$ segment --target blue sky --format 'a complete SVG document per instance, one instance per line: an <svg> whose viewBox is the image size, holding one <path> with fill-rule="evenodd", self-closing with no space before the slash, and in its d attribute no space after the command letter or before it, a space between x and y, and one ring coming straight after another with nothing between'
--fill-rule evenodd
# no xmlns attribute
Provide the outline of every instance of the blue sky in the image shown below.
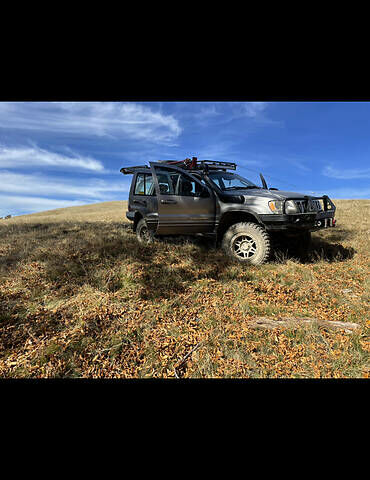
<svg viewBox="0 0 370 480"><path fill-rule="evenodd" d="M370 198L370 102L123 102L0 102L0 216L25 214L45 210L105 201L127 199L131 177L120 174L119 170L122 166L140 164L150 161L191 157L237 162L240 174L260 185L258 172L264 173L269 185L280 189L320 195L327 194L333 198Z"/></svg>

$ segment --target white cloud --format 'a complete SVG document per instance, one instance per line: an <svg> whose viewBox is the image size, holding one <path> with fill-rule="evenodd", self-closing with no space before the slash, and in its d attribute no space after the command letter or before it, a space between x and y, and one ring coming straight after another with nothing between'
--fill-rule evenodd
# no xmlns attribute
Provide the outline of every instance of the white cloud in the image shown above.
<svg viewBox="0 0 370 480"><path fill-rule="evenodd" d="M172 140L180 135L181 128L177 120L171 115L166 115L158 111L153 110L145 105L130 102L124 103L116 102L14 102L12 103L0 103L0 127L10 129L18 129L59 133L64 133L88 136L109 136L121 139L129 138L154 142L165 143Z"/></svg>
<svg viewBox="0 0 370 480"><path fill-rule="evenodd" d="M265 102L241 102L239 106L240 114L243 115L243 114L248 117L255 118L262 112L265 110L268 104Z"/></svg>
<svg viewBox="0 0 370 480"><path fill-rule="evenodd" d="M75 153L64 155L46 150L35 146L10 147L2 146L0 144L0 168L16 168L38 166L48 167L75 168L99 172L104 171L104 167L101 162L87 156L82 156Z"/></svg>
<svg viewBox="0 0 370 480"><path fill-rule="evenodd" d="M126 178L122 178L122 181L115 183L94 178L87 180L79 180L69 179L65 177L62 179L40 175L22 174L5 171L0 171L0 192L13 194L32 195L56 197L76 197L79 199L92 198L100 200L108 199L110 200L115 193L119 192L123 198L129 192L130 182Z"/></svg>
<svg viewBox="0 0 370 480"><path fill-rule="evenodd" d="M263 114L269 104L266 102L212 102L208 103L199 103L198 109L194 108L197 104L192 104L193 110L194 111L183 113L183 117L189 117L197 123L203 126L207 126L209 124L223 124L228 123L236 119L248 118L257 122L267 121ZM269 119L268 122L272 122Z"/></svg>
<svg viewBox="0 0 370 480"><path fill-rule="evenodd" d="M323 175L327 176L332 178L345 180L356 179L365 179L370 178L370 168L348 169L342 169L334 168L331 166L327 166L322 171Z"/></svg>
<svg viewBox="0 0 370 480"><path fill-rule="evenodd" d="M9 214L12 215L19 215L33 213L52 209L63 208L71 206L78 206L89 202L82 202L78 200L55 199L21 196L16 196L0 195L0 216L3 217Z"/></svg>
<svg viewBox="0 0 370 480"><path fill-rule="evenodd" d="M201 106L200 110L196 111L190 115L193 117L201 121L203 120L207 120L213 117L217 117L221 115L221 112L218 111L215 104L209 104L211 105Z"/></svg>

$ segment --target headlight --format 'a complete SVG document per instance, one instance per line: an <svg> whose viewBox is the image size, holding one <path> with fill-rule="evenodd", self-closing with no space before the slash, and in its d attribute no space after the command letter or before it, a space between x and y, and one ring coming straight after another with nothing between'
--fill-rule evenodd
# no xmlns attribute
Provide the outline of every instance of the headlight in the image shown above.
<svg viewBox="0 0 370 480"><path fill-rule="evenodd" d="M292 200L288 200L285 205L285 212L288 214L298 213L298 209L296 204Z"/></svg>
<svg viewBox="0 0 370 480"><path fill-rule="evenodd" d="M282 214L283 212L283 201L269 201L268 204L269 208L273 213L278 214Z"/></svg>

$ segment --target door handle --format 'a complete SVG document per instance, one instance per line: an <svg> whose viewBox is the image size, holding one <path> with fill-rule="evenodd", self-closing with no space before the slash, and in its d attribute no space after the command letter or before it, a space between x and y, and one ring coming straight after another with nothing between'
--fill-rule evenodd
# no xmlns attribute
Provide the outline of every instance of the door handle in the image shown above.
<svg viewBox="0 0 370 480"><path fill-rule="evenodd" d="M175 204L178 203L174 200L163 200L162 198L161 203L162 204Z"/></svg>

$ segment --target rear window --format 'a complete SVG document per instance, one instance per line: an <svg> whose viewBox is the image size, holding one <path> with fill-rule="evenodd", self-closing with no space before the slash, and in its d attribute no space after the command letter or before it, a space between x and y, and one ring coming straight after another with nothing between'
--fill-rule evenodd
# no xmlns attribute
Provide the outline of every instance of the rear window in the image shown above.
<svg viewBox="0 0 370 480"><path fill-rule="evenodd" d="M135 195L142 195L151 196L156 194L153 179L152 174L138 174L136 180L136 182L134 192Z"/></svg>

